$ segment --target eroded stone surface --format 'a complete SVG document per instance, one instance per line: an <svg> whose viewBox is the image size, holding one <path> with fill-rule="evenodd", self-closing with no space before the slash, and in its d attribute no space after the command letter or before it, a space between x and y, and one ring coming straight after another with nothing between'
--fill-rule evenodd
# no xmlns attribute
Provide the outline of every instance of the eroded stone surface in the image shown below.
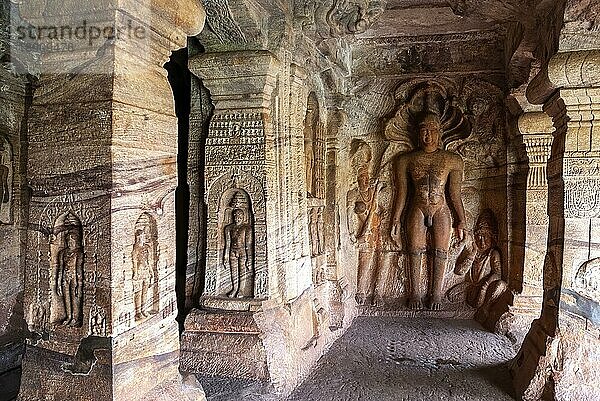
<svg viewBox="0 0 600 401"><path fill-rule="evenodd" d="M505 364L513 357L513 351L507 338L486 332L478 325L470 321L433 319L371 318L359 317L345 335L336 342L327 355L321 359L317 368L301 386L293 392L287 401L334 400L493 400L513 400L510 394L510 378Z"/></svg>

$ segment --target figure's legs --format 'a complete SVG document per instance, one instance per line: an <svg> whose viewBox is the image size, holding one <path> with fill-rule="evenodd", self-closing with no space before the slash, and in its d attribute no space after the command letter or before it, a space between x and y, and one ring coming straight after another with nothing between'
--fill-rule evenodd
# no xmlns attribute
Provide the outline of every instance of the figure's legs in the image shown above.
<svg viewBox="0 0 600 401"><path fill-rule="evenodd" d="M63 295L65 307L65 319L63 324L68 325L72 324L73 312L73 293L72 284L71 280L67 280L69 281L63 282Z"/></svg>
<svg viewBox="0 0 600 401"><path fill-rule="evenodd" d="M142 280L141 296L140 305L140 313L143 317L147 317L148 315L146 312L147 304L146 306L147 298L147 292L148 288L147 279Z"/></svg>
<svg viewBox="0 0 600 401"><path fill-rule="evenodd" d="M240 276L239 289L237 297L242 298L246 298L253 297L253 288L254 284L253 279L253 272L251 269L247 269L246 265L248 261L246 256L242 255L239 259L239 266Z"/></svg>
<svg viewBox="0 0 600 401"><path fill-rule="evenodd" d="M368 262L368 267L366 279L366 284L367 286L365 303L368 305L374 305L374 298L377 279L379 267L379 253L376 251L372 251L371 256Z"/></svg>
<svg viewBox="0 0 600 401"><path fill-rule="evenodd" d="M377 255L372 249L359 251L358 282L357 300L359 304L365 304L370 305L373 303L378 264Z"/></svg>
<svg viewBox="0 0 600 401"><path fill-rule="evenodd" d="M139 320L143 318L142 311L142 296L141 285L140 280L136 280L135 282L134 280L134 304L135 316L135 320Z"/></svg>
<svg viewBox="0 0 600 401"><path fill-rule="evenodd" d="M423 281L422 257L426 249L426 236L427 228L425 225L425 216L419 208L414 207L409 212L407 218L407 239L408 245L409 267L410 293L409 291L408 307L411 309L422 309L426 287Z"/></svg>
<svg viewBox="0 0 600 401"><path fill-rule="evenodd" d="M240 266L240 258L236 251L230 251L230 259L232 283L232 290L228 294L229 297L237 297L239 291L240 281L240 275L241 271Z"/></svg>
<svg viewBox="0 0 600 401"><path fill-rule="evenodd" d="M450 211L446 205L437 211L432 220L432 235L434 251L432 286L432 294L429 307L433 310L440 310L442 302L444 281L448 250L450 241L451 228L451 216Z"/></svg>
<svg viewBox="0 0 600 401"><path fill-rule="evenodd" d="M82 316L83 287L83 283L77 283L75 278L72 283L77 286L73 288L72 305L72 321L74 326L79 326Z"/></svg>
<svg viewBox="0 0 600 401"><path fill-rule="evenodd" d="M489 312L489 309L500 296L507 290L508 286L505 281L501 280L497 280L488 285L486 292L482 294L482 299L481 304L484 308L486 313Z"/></svg>

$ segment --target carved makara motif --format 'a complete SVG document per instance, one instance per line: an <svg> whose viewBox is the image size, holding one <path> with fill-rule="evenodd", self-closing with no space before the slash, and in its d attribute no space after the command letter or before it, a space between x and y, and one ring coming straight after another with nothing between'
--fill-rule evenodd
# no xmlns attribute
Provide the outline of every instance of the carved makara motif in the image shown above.
<svg viewBox="0 0 600 401"><path fill-rule="evenodd" d="M378 16L382 14L385 9L386 0L334 0L333 5L327 14L326 18L331 30L331 34L335 36L347 34L357 34L365 32L375 21Z"/></svg>
<svg viewBox="0 0 600 401"><path fill-rule="evenodd" d="M50 324L56 325L61 324L76 327L81 327L83 322L83 314L84 254L82 242L82 227L80 219L71 212L67 212L57 218L50 238L50 266L51 270L50 279L51 300L50 305Z"/></svg>
<svg viewBox="0 0 600 401"><path fill-rule="evenodd" d="M7 139L0 135L0 224L11 224L11 211L12 195L13 177L12 154L11 147Z"/></svg>
<svg viewBox="0 0 600 401"><path fill-rule="evenodd" d="M135 314L135 320L140 320L146 317L151 313L157 313L159 304L158 267L158 237L156 221L149 213L142 213L135 224L134 235L134 242L132 252L132 269L133 291Z"/></svg>
<svg viewBox="0 0 600 401"><path fill-rule="evenodd" d="M254 298L254 280L255 276L254 257L254 235L251 208L248 194L241 190L233 192L228 208L224 211L230 222L223 227L223 242L224 246L222 256L225 279L219 295L230 297L241 298Z"/></svg>
<svg viewBox="0 0 600 401"><path fill-rule="evenodd" d="M493 304L508 288L507 284L502 278L502 259L500 251L497 245L498 229L497 219L490 209L485 209L479 215L473 231L475 238L465 237L463 243L464 247L455 264L454 273L458 275L466 275L466 281L451 288L448 292L448 298L453 302L465 300L471 306L480 310L485 314L489 312L489 309Z"/></svg>
<svg viewBox="0 0 600 401"><path fill-rule="evenodd" d="M573 281L573 288L580 294L597 302L600 302L600 258L594 258L583 263L578 269Z"/></svg>

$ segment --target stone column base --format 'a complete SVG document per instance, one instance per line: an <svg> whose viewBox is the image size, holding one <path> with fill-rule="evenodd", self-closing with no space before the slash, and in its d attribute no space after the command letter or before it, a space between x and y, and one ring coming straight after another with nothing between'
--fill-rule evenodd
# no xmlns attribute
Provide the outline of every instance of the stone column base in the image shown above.
<svg viewBox="0 0 600 401"><path fill-rule="evenodd" d="M187 373L197 373L216 376L234 377L266 381L270 378L267 363L267 355L261 337L261 332L255 322L252 312L207 311L194 309L190 312L185 321L185 328L181 342L180 370Z"/></svg>

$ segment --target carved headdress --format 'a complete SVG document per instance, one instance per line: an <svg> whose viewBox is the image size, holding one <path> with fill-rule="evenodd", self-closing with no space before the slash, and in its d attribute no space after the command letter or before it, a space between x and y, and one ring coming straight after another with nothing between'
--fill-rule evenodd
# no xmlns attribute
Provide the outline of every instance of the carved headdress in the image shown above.
<svg viewBox="0 0 600 401"><path fill-rule="evenodd" d="M400 105L395 114L387 123L385 129L385 136L389 141L403 144L410 149L414 148L418 142L416 137L419 126L425 122L436 120L440 122L441 132L441 139L445 149L452 141L468 137L471 131L470 123L456 103L456 97L446 88L449 84L445 82L438 82L438 79L416 83L412 81L402 85L396 90L396 98Z"/></svg>

